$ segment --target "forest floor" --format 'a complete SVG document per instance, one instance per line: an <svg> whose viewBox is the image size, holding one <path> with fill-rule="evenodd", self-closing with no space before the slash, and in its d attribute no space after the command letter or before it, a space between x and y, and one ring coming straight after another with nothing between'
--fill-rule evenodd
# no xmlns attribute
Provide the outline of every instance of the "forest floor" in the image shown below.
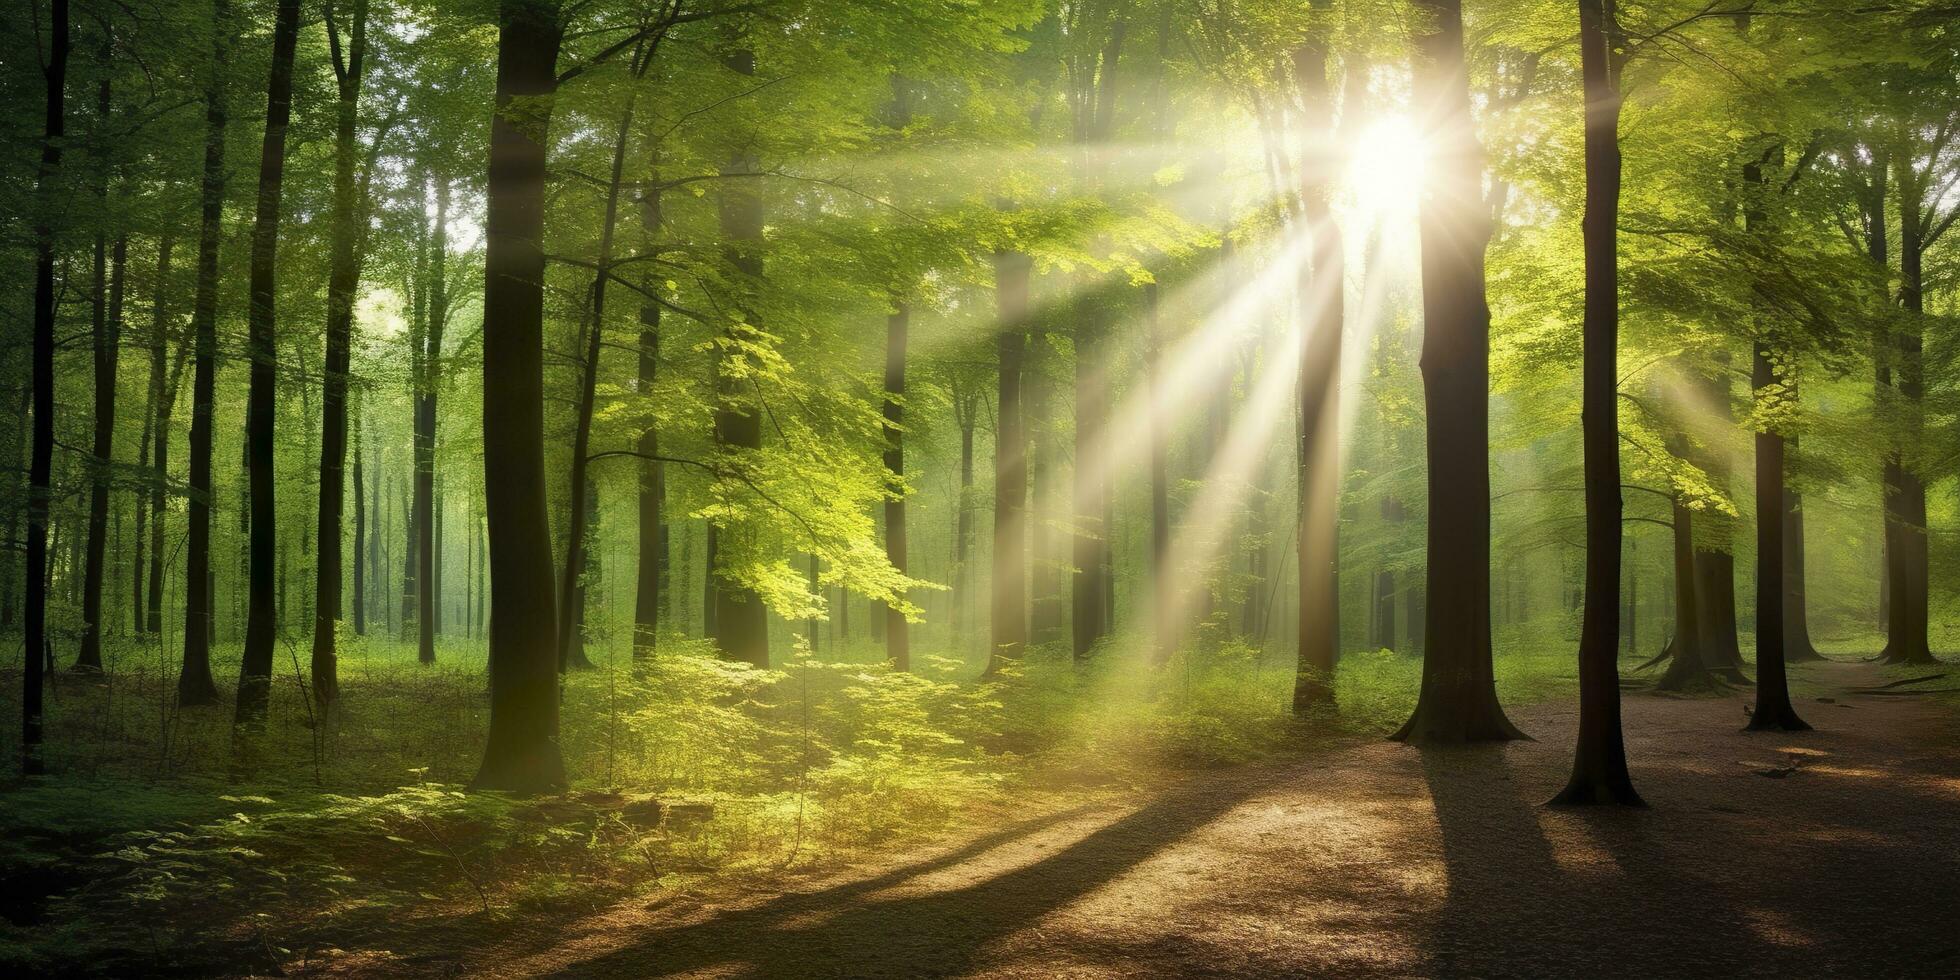
<svg viewBox="0 0 1960 980"><path fill-rule="evenodd" d="M1577 716L1571 704L1536 704L1513 715L1538 741L1430 753L1372 740L1208 773L1075 808L1035 801L1015 819L936 849L891 856L888 863L777 883L773 891L624 904L566 927L508 932L497 941L394 966L487 976L1217 976L1960 976L1960 936L1948 922L1960 870L1960 716L1948 699L1856 693L1901 676L1860 662L1808 666L1799 709L1819 730L1800 734L1743 734L1748 692L1686 700L1630 691L1623 706L1634 779L1651 808L1579 810L1542 807L1564 783ZM341 965L355 971L380 965L357 955Z"/></svg>

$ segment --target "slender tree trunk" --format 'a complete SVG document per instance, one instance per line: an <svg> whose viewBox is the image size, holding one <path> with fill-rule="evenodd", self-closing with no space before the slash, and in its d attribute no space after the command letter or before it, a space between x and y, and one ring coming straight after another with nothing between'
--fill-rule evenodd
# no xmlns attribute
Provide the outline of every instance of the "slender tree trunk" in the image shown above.
<svg viewBox="0 0 1960 980"><path fill-rule="evenodd" d="M422 373L418 381L415 412L414 545L418 663L435 663L435 637L439 623L438 604L440 586L437 568L435 482L438 393L441 371L441 354L447 310L446 263L449 192L446 177L435 180L437 211L429 248L426 293L427 316L420 359Z"/></svg>
<svg viewBox="0 0 1960 980"><path fill-rule="evenodd" d="M903 431L902 427L909 317L909 308L901 301L887 319L886 352L884 386L887 393L883 405L885 448L883 463L893 481L902 481L904 474ZM905 501L902 496L891 496L884 503L886 557L891 564L902 576L908 569ZM885 614L887 655L896 670L910 670L909 633L905 612L887 603Z"/></svg>
<svg viewBox="0 0 1960 980"><path fill-rule="evenodd" d="M1018 659L1024 654L1028 637L1025 498L1027 487L1027 438L1022 415L1022 374L1027 324L1030 316L1031 258L1025 254L1009 252L994 256L999 326L996 343L999 369L994 478L994 512L989 673L997 670L1003 661Z"/></svg>
<svg viewBox="0 0 1960 980"><path fill-rule="evenodd" d="M362 432L364 428L361 415L359 395L355 393L353 397L352 423L353 433L353 460L351 477L353 486L353 542L352 609L353 627L356 635L365 636L367 631L366 614L367 539L366 494L364 484L364 456Z"/></svg>
<svg viewBox="0 0 1960 980"><path fill-rule="evenodd" d="M1670 662L1656 686L1661 690L1678 691L1710 687L1715 679L1705 666L1702 655L1703 639L1700 604L1696 580L1694 541L1694 513L1677 494L1672 503L1672 525L1675 634L1663 654Z"/></svg>
<svg viewBox="0 0 1960 980"><path fill-rule="evenodd" d="M552 559L543 454L543 232L547 131L563 29L557 0L505 0L500 4L496 99L490 147L485 265L483 390L485 507L488 524L492 615L489 653L491 721L483 764L474 781L476 788L535 793L563 788L567 778L558 745L557 613L551 582Z"/></svg>
<svg viewBox="0 0 1960 980"><path fill-rule="evenodd" d="M1301 716L1334 704L1334 675L1340 639L1339 601L1340 369L1345 312L1345 246L1330 204L1340 165L1320 144L1336 145L1332 94L1329 88L1326 37L1317 36L1294 51L1294 72L1306 110L1301 168L1302 215L1310 243L1310 268L1301 270L1299 282L1302 319L1297 369L1297 497L1298 645L1292 712ZM1319 0L1314 9L1328 10L1327 0Z"/></svg>
<svg viewBox="0 0 1960 980"><path fill-rule="evenodd" d="M1900 279L1899 301L1906 315L1900 329L1893 333L1897 394L1905 420L1904 446L1890 460L1888 543L1889 598L1888 639L1882 659L1888 663L1927 665L1937 663L1928 643L1929 611L1929 560L1926 489L1919 467L1924 428L1923 415L1924 364L1923 347L1924 283L1923 262L1929 231L1925 226L1924 211L1929 193L1914 167L1921 165L1910 155L1901 153L1892 161L1897 173L1892 182L1898 187Z"/></svg>
<svg viewBox="0 0 1960 980"><path fill-rule="evenodd" d="M1694 542L1701 660L1705 668L1732 683L1751 683L1743 671L1739 646L1733 550L1734 519L1718 513L1701 522ZM1703 378L1706 401L1715 414L1717 424L1732 423L1730 354L1726 351L1716 351L1713 369ZM1732 463L1728 453L1719 447L1709 450L1699 462L1712 485L1726 490L1731 485Z"/></svg>
<svg viewBox="0 0 1960 980"><path fill-rule="evenodd" d="M1158 285L1154 280L1144 286L1144 299L1146 334L1145 365L1149 420L1149 485L1151 520L1151 541L1148 578L1152 597L1151 641L1153 661L1160 666L1169 661L1175 649L1179 624L1173 613L1177 605L1168 560L1170 541L1167 418L1170 403L1163 385L1161 360L1164 346Z"/></svg>
<svg viewBox="0 0 1960 980"><path fill-rule="evenodd" d="M1757 586L1756 609L1757 669L1756 703L1747 728L1751 730L1801 731L1811 728L1795 712L1788 693L1784 660L1784 567L1784 536L1783 512L1784 448L1782 435L1767 429L1755 433L1757 540ZM1776 398L1782 384L1772 355L1763 342L1755 344L1752 382L1761 403Z"/></svg>
<svg viewBox="0 0 1960 980"><path fill-rule="evenodd" d="M713 592L714 638L722 657L766 668L769 661L766 609L755 589L738 581L723 565L729 543L718 540L720 535L749 532L744 529L717 529L710 575ZM763 275L762 235L764 224L764 204L755 180L742 177L758 172L759 163L747 147L736 150L721 171L735 179L721 181L720 224L729 263L745 281L745 288L754 288ZM761 397L718 364L715 437L722 450L738 456L761 448ZM747 77L755 74L754 51L738 49L728 52L723 64L736 74Z"/></svg>
<svg viewBox="0 0 1960 980"><path fill-rule="evenodd" d="M639 486L634 655L636 662L649 658L654 653L663 607L663 591L667 589L668 541L664 519L665 473L661 462L658 424L650 419L637 440ZM651 297L643 299L639 309L640 327L636 391L644 401L654 398L660 349L662 308ZM661 194L656 185L645 191L640 200L643 247L650 253L655 246L663 220ZM643 289L653 293L660 288L659 278L651 271L643 277Z"/></svg>
<svg viewBox="0 0 1960 980"><path fill-rule="evenodd" d="M367 0L354 0L344 57L338 37L338 28L329 15L328 26L337 83L335 154L332 195L330 260L322 388L322 431L317 519L318 552L315 568L315 609L311 658L313 697L324 706L338 699L336 629L342 613L342 521L348 424L347 403L352 341L353 308L360 270L358 251L360 212L356 196L357 122L366 50Z"/></svg>
<svg viewBox="0 0 1960 980"><path fill-rule="evenodd" d="M83 633L74 670L98 673L102 668L102 589L107 540L120 326L121 276L126 257L126 238L117 238L114 276L109 273L109 241L106 231L110 169L106 142L98 138L89 156L93 166L92 205L98 216L93 245L91 338L93 357L93 443L87 466L90 486L85 562L82 587ZM106 128L112 109L111 67L114 57L113 40L106 23L98 53L102 68L97 88L96 128Z"/></svg>
<svg viewBox="0 0 1960 980"><path fill-rule="evenodd" d="M71 41L69 7L66 0L51 0L49 53L44 72L46 87L43 143L36 183L36 257L34 328L32 346L32 400L33 424L29 482L22 718L22 772L31 775L44 771L41 754L46 636L47 562L54 403L55 289L56 235L52 222L56 212L54 183L59 176L65 128L65 81Z"/></svg>
<svg viewBox="0 0 1960 980"><path fill-rule="evenodd" d="M1583 224L1584 276L1582 431L1586 521L1585 591L1579 653L1580 717L1571 778L1552 803L1570 805L1611 804L1643 806L1627 772L1620 708L1618 658L1623 533L1619 449L1617 356L1619 313L1617 230L1622 168L1618 129L1621 106L1618 77L1624 48L1614 0L1579 0L1580 39L1585 106L1584 143L1586 190Z"/></svg>
<svg viewBox="0 0 1960 980"><path fill-rule="evenodd" d="M152 433L151 465L153 469L149 506L149 547L145 627L147 634L160 636L163 628L165 521L168 511L169 453L172 420L184 369L188 361L189 345L180 341L171 359L167 376L158 375L154 382L158 388ZM153 336L159 356L152 359L152 372L161 367L160 353L168 343L167 285L170 273L173 236L166 233L159 242L156 289L153 302Z"/></svg>
<svg viewBox="0 0 1960 980"><path fill-rule="evenodd" d="M1057 528L1065 524L1067 508L1062 472L1061 434L1052 421L1057 414L1053 409L1057 393L1050 367L1057 359L1055 347L1040 324L1032 324L1022 342L1021 393L1023 425L1029 445L1025 453L1026 495L1023 520L1027 523L1029 540L1027 583L1030 629L1027 639L1037 644L1060 640L1068 617L1071 598L1063 594L1068 583L1064 571L1073 560L1072 551L1066 551Z"/></svg>
<svg viewBox="0 0 1960 980"><path fill-rule="evenodd" d="M1418 6L1431 17L1419 38L1414 67L1416 104L1430 107L1429 129L1432 151L1419 218L1425 332L1421 362L1428 433L1428 561L1421 613L1424 657L1419 704L1395 738L1420 744L1516 739L1524 736L1507 719L1496 697L1491 646L1489 550L1490 541L1488 397L1489 314L1484 285L1484 254L1490 232L1480 193L1483 158L1471 115L1460 0L1419 0Z"/></svg>
<svg viewBox="0 0 1960 980"><path fill-rule="evenodd" d="M210 548L213 495L213 450L219 260L226 174L225 144L227 117L225 86L231 42L231 14L228 0L213 0L213 52L206 92L206 136L201 192L201 216L192 327L194 351L193 412L189 443L187 530L183 661L178 684L180 706L214 705L220 696L210 668L210 647L214 637L216 600Z"/></svg>
<svg viewBox="0 0 1960 980"><path fill-rule="evenodd" d="M118 236L110 250L105 311L99 283L93 333L94 406L89 523L83 587L84 634L75 668L89 673L102 670L102 605L115 422L115 408L127 254L127 236ZM103 270L103 236L98 234L97 250L98 280ZM104 81L99 110L106 116L108 109L108 86Z"/></svg>
<svg viewBox="0 0 1960 980"><path fill-rule="evenodd" d="M274 458L275 393L277 362L275 322L276 255L300 0L280 0L276 15L250 266L249 346L252 353L247 430L251 515L248 624L238 692L237 721L250 724L262 723L269 703L275 623L276 516Z"/></svg>
<svg viewBox="0 0 1960 980"><path fill-rule="evenodd" d="M1807 613L1807 579L1804 519L1801 496L1797 491L1786 488L1784 522L1786 561L1784 587L1786 660L1790 662L1820 661L1824 659L1818 652L1810 635ZM1787 453L1793 457L1800 457L1798 436L1792 435L1787 438ZM1797 398L1796 384L1791 382L1791 398Z"/></svg>
<svg viewBox="0 0 1960 980"><path fill-rule="evenodd" d="M608 281L612 273L612 254L627 143L632 131L635 95L630 92L622 111L613 148L596 269L590 289L581 376L570 475L567 555L562 574L560 604L567 611L558 636L558 660L560 672L570 668L591 669L595 666L587 656L576 623L582 623L583 613L581 579L586 570L588 507L588 463L590 439L603 346L604 320ZM636 81L644 62L644 51L635 51L633 64Z"/></svg>
<svg viewBox="0 0 1960 980"><path fill-rule="evenodd" d="M969 585L972 576L969 569L974 473L974 451L977 405L974 397L956 395L954 401L960 437L959 474L959 494L955 510L952 587L953 610L951 618L954 636L958 641L967 636L966 630L971 599Z"/></svg>
<svg viewBox="0 0 1960 980"><path fill-rule="evenodd" d="M1799 731L1811 728L1795 712L1788 693L1786 677L1784 622L1785 446L1782 434L1766 426L1754 435L1757 566L1756 627L1757 655L1756 703L1747 728L1751 730ZM1756 340L1753 351L1752 384L1759 413L1772 414L1787 395L1780 365L1764 339ZM1750 199L1745 203L1745 232L1755 232L1764 221L1764 176L1759 165L1752 163L1744 168L1743 187Z"/></svg>

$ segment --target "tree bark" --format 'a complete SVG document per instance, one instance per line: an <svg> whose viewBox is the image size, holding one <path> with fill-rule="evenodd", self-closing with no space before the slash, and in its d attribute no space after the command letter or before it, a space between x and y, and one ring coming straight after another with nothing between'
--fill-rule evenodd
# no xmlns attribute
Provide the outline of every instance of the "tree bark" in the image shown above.
<svg viewBox="0 0 1960 980"><path fill-rule="evenodd" d="M483 443L492 613L489 647L491 715L484 760L472 784L477 788L539 794L565 787L567 778L558 745L559 707L555 649L556 622L543 450L543 231L547 132L563 29L558 0L501 0L499 11L496 99L489 155L483 341Z"/></svg>
<svg viewBox="0 0 1960 980"><path fill-rule="evenodd" d="M55 290L56 234L52 223L55 212L55 182L59 175L65 127L65 82L71 41L69 6L66 0L51 0L49 53L44 72L46 87L43 143L36 183L36 260L32 363L32 430L30 455L24 629L22 769L28 775L44 771L41 753L46 635L48 525L53 437L56 295Z"/></svg>
<svg viewBox="0 0 1960 980"><path fill-rule="evenodd" d="M1757 651L1756 703L1747 728L1751 730L1799 731L1811 728L1795 712L1788 693L1785 666L1784 608L1785 450L1783 435L1767 426L1754 434L1757 564L1756 629ZM1781 370L1765 339L1758 338L1753 347L1752 385L1759 410L1773 409L1788 396ZM1765 222L1764 177L1760 165L1752 163L1744 167L1745 232L1754 232Z"/></svg>
<svg viewBox="0 0 1960 980"><path fill-rule="evenodd" d="M248 401L247 436L251 518L247 634L242 658L236 717L239 724L262 724L269 704L275 628L276 515L274 459L275 393L277 362L275 319L275 272L287 133L290 119L293 66L298 30L299 0L280 0L276 14L250 263L249 345L252 357Z"/></svg>
<svg viewBox="0 0 1960 980"><path fill-rule="evenodd" d="M1810 635L1807 614L1807 578L1804 521L1801 494L1786 487L1785 498L1784 527L1786 558L1784 586L1786 660L1790 662L1820 661L1824 659L1818 652ZM1787 438L1787 453L1793 457L1799 455L1799 437L1792 435ZM1796 384L1791 382L1791 398L1797 398Z"/></svg>
<svg viewBox="0 0 1960 980"><path fill-rule="evenodd" d="M362 434L364 427L361 412L359 395L355 392L352 403L353 459L351 478L353 486L353 568L351 588L353 629L357 636L365 636L367 631L366 612L367 567L367 546L368 538L364 465L364 441Z"/></svg>
<svg viewBox="0 0 1960 980"><path fill-rule="evenodd" d="M1027 487L1027 438L1022 415L1022 373L1027 325L1030 315L1031 258L1024 253L1008 252L994 256L999 328L996 340L998 364L998 400L994 462L994 510L989 673L997 671L1004 661L1018 660L1024 655L1028 637L1025 500Z"/></svg>
<svg viewBox="0 0 1960 980"><path fill-rule="evenodd" d="M1490 538L1488 398L1489 314L1484 285L1484 253L1489 237L1488 216L1480 202L1482 151L1476 140L1469 98L1460 0L1419 0L1418 6L1431 16L1419 38L1415 62L1416 104L1431 107L1427 125L1432 149L1419 221L1425 331L1421 361L1428 432L1428 561L1422 613L1424 659L1420 696L1414 713L1394 738L1421 744L1517 739L1524 736L1507 719L1497 699L1492 662L1489 570Z"/></svg>
<svg viewBox="0 0 1960 980"><path fill-rule="evenodd" d="M367 0L354 0L344 58L329 3L327 21L337 83L335 154L332 194L330 259L322 388L322 432L317 519L318 553L316 557L315 598L311 671L313 694L319 705L331 704L338 696L336 629L342 613L342 516L348 424L347 399L352 343L353 309L360 270L358 221L364 220L356 199L356 157L358 112L365 65Z"/></svg>
<svg viewBox="0 0 1960 980"><path fill-rule="evenodd" d="M107 538L121 321L122 277L126 262L127 236L116 238L113 274L109 269L110 243L106 232L110 165L106 143L99 135L89 156L94 167L92 191L93 205L98 217L93 246L92 330L93 392L92 447L88 464L90 498L82 592L83 633L74 670L98 673L102 668L102 591ZM105 129L113 110L111 74L114 55L113 40L105 19L99 53L101 72L97 87L96 126Z"/></svg>
<svg viewBox="0 0 1960 980"><path fill-rule="evenodd" d="M1298 424L1296 452L1297 492L1298 650L1292 708L1295 715L1304 715L1334 705L1334 676L1340 637L1339 603L1340 367L1345 314L1344 242L1330 204L1339 167L1333 148L1337 143L1325 37L1316 37L1295 50L1293 67L1305 111L1301 175L1302 216L1309 239L1309 267L1300 270L1299 283L1302 318L1297 370ZM1314 5L1325 11L1326 0Z"/></svg>
<svg viewBox="0 0 1960 980"><path fill-rule="evenodd" d="M1914 153L1896 153L1891 160L1896 172L1891 182L1898 190L1900 279L1899 302L1906 315L1900 329L1893 333L1896 389L1905 417L1904 446L1889 459L1887 497L1892 506L1888 519L1888 640L1881 660L1887 663L1925 665L1937 663L1929 647L1929 560L1926 485L1917 468L1924 429L1921 405L1924 385L1923 328L1924 304L1924 253L1928 244L1924 214L1928 193Z"/></svg>
<svg viewBox="0 0 1960 980"><path fill-rule="evenodd" d="M225 86L231 42L231 14L228 0L213 0L213 53L205 95L206 133L201 192L201 214L192 325L194 352L193 411L189 447L185 601L185 633L177 694L181 706L216 705L219 695L210 667L210 651L215 625L214 575L209 563L213 496L212 480L219 260L226 175L225 144L227 113Z"/></svg>
<svg viewBox="0 0 1960 980"><path fill-rule="evenodd" d="M909 308L900 301L887 320L883 414L886 445L883 461L892 481L901 482L904 476L903 413L909 317ZM891 566L903 575L908 569L905 501L902 494L895 493L884 502L886 556ZM909 631L905 613L888 603L885 609L885 626L887 655L896 671L910 671Z"/></svg>
<svg viewBox="0 0 1960 980"><path fill-rule="evenodd" d="M663 592L669 589L667 528L664 521L665 472L658 458L660 447L658 424L650 419L637 441L639 476L634 658L637 662L648 658L654 653L663 607ZM661 338L661 306L649 297L640 304L637 394L647 402L654 398ZM643 245L649 252L655 245L663 221L661 193L656 185L644 191L640 201ZM657 276L648 272L642 287L651 292L661 288Z"/></svg>
<svg viewBox="0 0 1960 980"><path fill-rule="evenodd" d="M1618 131L1621 103L1618 77L1625 51L1613 0L1579 0L1580 40L1585 107L1584 150L1586 189L1583 225L1584 276L1582 430L1586 523L1585 591L1579 652L1580 714L1573 768L1568 784L1551 802L1568 805L1643 805L1627 771L1620 711L1618 659L1623 534L1619 450L1617 353L1619 314L1617 237L1622 165Z"/></svg>
<svg viewBox="0 0 1960 980"><path fill-rule="evenodd" d="M164 349L168 344L167 284L170 274L173 237L167 233L160 239L153 306L153 335L156 351L152 359L153 387L156 393L152 437L151 464L154 476L150 490L148 570L145 601L145 631L151 635L161 636L164 581L165 518L168 511L169 455L171 426L183 372L188 361L189 346L180 340L172 357L167 376L160 374Z"/></svg>
<svg viewBox="0 0 1960 980"><path fill-rule="evenodd" d="M560 603L567 613L560 624L557 650L559 670L591 669L595 666L585 653L578 625L582 625L584 591L579 584L586 570L588 507L588 462L590 437L603 344L605 306L626 148L632 129L634 102L630 93L621 114L613 149L596 269L588 295L586 342L581 361L581 372L570 474L567 555L562 571ZM634 60L636 75L641 63L641 54L636 52Z"/></svg>
<svg viewBox="0 0 1960 980"><path fill-rule="evenodd" d="M1154 280L1143 287L1146 333L1145 364L1149 426L1149 457L1150 543L1148 578L1152 594L1151 641L1153 662L1160 666L1168 662L1174 654L1179 623L1174 614L1176 603L1168 562L1171 535L1169 501L1167 418L1170 403L1163 386L1161 359L1164 345L1158 284Z"/></svg>
<svg viewBox="0 0 1960 980"><path fill-rule="evenodd" d="M416 398L414 501L416 611L418 662L432 665L436 659L434 642L439 623L438 603L440 588L436 539L435 482L438 395L441 373L442 346L447 313L446 262L449 195L447 179L439 176L434 182L437 211L429 248L425 303L427 310Z"/></svg>
<svg viewBox="0 0 1960 980"><path fill-rule="evenodd" d="M1788 693L1784 660L1783 611L1784 554L1783 491L1784 448L1782 435L1766 428L1755 434L1757 539L1757 586L1756 609L1757 651L1756 703L1747 728L1751 730L1801 731L1811 728L1795 712ZM1759 340L1754 347L1752 381L1759 402L1778 397L1781 380L1767 345Z"/></svg>
<svg viewBox="0 0 1960 980"><path fill-rule="evenodd" d="M769 662L766 610L759 595L724 567L730 548L720 537L730 533L730 529L716 529L711 555L714 639L722 657L766 668ZM721 181L720 224L729 263L751 289L763 275L762 236L764 221L763 201L753 179L740 179L759 171L752 147L738 146L724 164L722 174L736 178ZM718 366L715 438L722 451L738 458L761 447L761 397ZM734 49L723 59L727 69L746 78L756 73L753 50Z"/></svg>

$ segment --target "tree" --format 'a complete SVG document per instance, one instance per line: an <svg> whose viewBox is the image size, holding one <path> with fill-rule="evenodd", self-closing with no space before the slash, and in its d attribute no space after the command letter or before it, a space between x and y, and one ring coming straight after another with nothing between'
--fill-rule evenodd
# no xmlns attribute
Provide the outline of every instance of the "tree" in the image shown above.
<svg viewBox="0 0 1960 980"><path fill-rule="evenodd" d="M48 523L54 420L54 362L56 299L55 289L56 233L52 223L55 212L55 180L59 177L66 120L65 85L71 43L69 6L66 0L51 0L48 54L42 70L46 86L43 138L35 190L37 207L34 316L32 346L32 396L33 426L29 479L22 719L23 773L33 776L44 769L41 755L46 635Z"/></svg>
<svg viewBox="0 0 1960 980"><path fill-rule="evenodd" d="M102 669L102 599L105 551L107 545L118 367L122 327L124 280L128 245L126 233L115 237L112 260L106 227L99 225L94 236L92 310L93 407L90 496L83 592L83 635L75 669L98 672ZM96 171L92 193L95 208L106 226L111 166L106 138L113 112L111 79L115 54L114 36L107 18L102 19L101 63L96 110L97 132L92 156Z"/></svg>
<svg viewBox="0 0 1960 980"><path fill-rule="evenodd" d="M1496 697L1490 633L1489 376L1489 310L1484 291L1484 250L1490 234L1479 191L1483 157L1474 132L1464 55L1461 6L1459 0L1417 0L1427 19L1418 38L1413 72L1415 105L1427 107L1424 123L1431 149L1420 208L1422 305L1425 327L1421 364L1428 429L1429 517L1423 676L1416 710L1394 738L1419 744L1504 740L1524 737L1507 719Z"/></svg>
<svg viewBox="0 0 1960 980"><path fill-rule="evenodd" d="M180 706L214 705L220 698L210 668L214 602L210 553L218 284L226 174L225 141L227 119L226 72L233 28L228 0L214 0L212 18L212 56L205 88L205 133L196 282L192 319L194 369L190 445L183 660L177 685Z"/></svg>
<svg viewBox="0 0 1960 980"><path fill-rule="evenodd" d="M1345 243L1330 206L1341 167L1328 65L1330 27L1321 27L1293 53L1293 67L1305 112L1300 168L1303 233L1309 238L1308 265L1300 275L1301 315L1298 363L1298 432L1297 436L1298 522L1297 534L1299 646L1292 705L1296 715L1333 705L1333 675L1339 651L1339 506L1341 475L1340 370L1345 322ZM1316 12L1331 13L1331 5L1324 0L1315 5Z"/></svg>
<svg viewBox="0 0 1960 980"><path fill-rule="evenodd" d="M599 248L587 301L585 338L570 473L567 554L561 577L560 607L567 611L561 621L557 645L559 670L592 668L577 627L583 616L583 591L580 584L587 572L588 502L595 497L589 486L590 439L601 357L607 287L614 273L613 246L626 152L633 125L636 89L630 92L623 107L611 155L610 178L607 182ZM651 51L643 47L633 53L631 77L637 83L650 61Z"/></svg>
<svg viewBox="0 0 1960 980"><path fill-rule="evenodd" d="M537 794L564 787L567 776L558 745L557 635L543 457L543 232L547 131L558 82L556 65L564 31L558 0L504 0L499 4L496 98L491 128L484 261L483 393L484 505L488 529L491 602L495 609L489 636L491 719L484 760L472 784L477 788Z"/></svg>
<svg viewBox="0 0 1960 980"><path fill-rule="evenodd" d="M347 40L343 48L331 1L324 12L337 93L332 208L331 252L322 390L322 426L315 593L315 615L311 663L313 695L320 704L331 704L338 696L336 629L342 613L342 514L348 421L347 403L353 328L353 306L361 269L360 243L364 212L356 180L359 107L366 67L369 6L367 0L352 0ZM363 583L357 571L355 588L357 596ZM355 477L358 495L358 462Z"/></svg>
<svg viewBox="0 0 1960 980"><path fill-rule="evenodd" d="M1026 524L1027 442L1022 411L1022 378L1027 320L1030 314L1031 258L1022 252L1002 251L994 257L998 328L997 339L998 380L994 464L994 498L990 673L1005 661L1018 660L1024 653L1028 638L1026 598Z"/></svg>
<svg viewBox="0 0 1960 980"><path fill-rule="evenodd" d="M1583 391L1582 396L1586 532L1585 601L1579 650L1580 722L1572 776L1552 803L1643 805L1627 773L1619 701L1618 655L1623 505L1620 480L1618 402L1619 285L1618 280L1618 219L1622 162L1619 141L1620 96L1618 75L1624 64L1625 38L1617 19L1615 0L1579 0L1580 42L1585 103L1584 146L1586 189L1583 225L1585 282Z"/></svg>
<svg viewBox="0 0 1960 980"><path fill-rule="evenodd" d="M761 172L751 132L736 134L721 170L719 218L727 264L739 278L737 289L752 296L763 274L764 203L753 176ZM711 525L713 639L724 658L767 668L769 660L766 609L757 591L734 574L732 558L750 543L743 540L729 540L731 529ZM714 426L716 444L734 467L744 466L749 455L762 447L761 407L753 393L746 391L736 359L746 334L756 329L746 321L729 325L716 362L717 393ZM724 52L721 63L740 80L755 76L755 52L739 45ZM752 306L741 311L752 317Z"/></svg>
<svg viewBox="0 0 1960 980"><path fill-rule="evenodd" d="M247 630L238 695L237 718L240 723L261 724L268 708L276 624L274 602L277 520L274 504L274 441L277 352L275 326L277 248L299 12L299 0L280 0L276 14L251 256L250 278L249 345L252 356L247 431L247 458L250 481L250 586Z"/></svg>

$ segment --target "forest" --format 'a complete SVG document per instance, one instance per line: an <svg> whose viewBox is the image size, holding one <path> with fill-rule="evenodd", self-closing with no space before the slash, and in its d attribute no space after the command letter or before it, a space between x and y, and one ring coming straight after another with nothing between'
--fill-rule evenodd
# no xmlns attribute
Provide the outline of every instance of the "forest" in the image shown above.
<svg viewBox="0 0 1960 980"><path fill-rule="evenodd" d="M19 976L1928 976L1960 974L1960 941L1941 912L1960 863L1960 195L1960 7L1951 0L579 0L19 0L0 8L0 523L0 971Z"/></svg>

